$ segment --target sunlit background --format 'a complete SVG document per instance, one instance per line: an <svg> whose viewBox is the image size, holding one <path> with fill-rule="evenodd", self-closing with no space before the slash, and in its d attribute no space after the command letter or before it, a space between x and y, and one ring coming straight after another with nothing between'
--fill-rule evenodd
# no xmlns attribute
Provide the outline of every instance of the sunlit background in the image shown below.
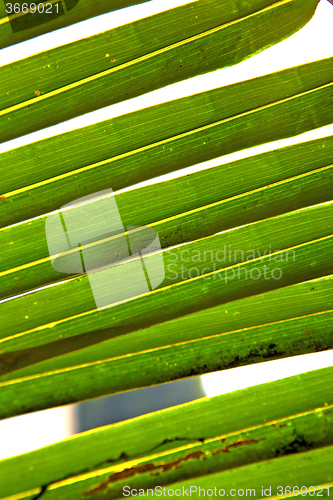
<svg viewBox="0 0 333 500"><path fill-rule="evenodd" d="M263 75L297 65L333 56L333 6L326 0L321 0L313 18L303 29L283 42L235 66L186 80L149 93L142 96L89 113L52 127L21 137L0 145L0 153L44 138L88 125L152 105ZM100 16L10 47L0 50L0 65L2 66L45 50L77 40L112 28L189 2L178 0L152 0L145 3ZM0 424L0 459L29 451L66 438L77 430L76 415L71 405L4 420ZM202 388L208 397L293 375L306 371L333 365L333 351L320 352L316 353L278 360L211 373L201 377ZM235 153L187 168L141 184L147 184L189 173L284 146L333 134L333 124L289 139L285 139Z"/></svg>

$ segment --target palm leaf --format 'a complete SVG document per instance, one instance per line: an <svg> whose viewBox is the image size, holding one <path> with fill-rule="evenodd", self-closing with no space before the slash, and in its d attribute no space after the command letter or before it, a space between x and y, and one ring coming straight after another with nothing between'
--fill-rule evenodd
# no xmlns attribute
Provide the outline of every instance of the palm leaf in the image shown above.
<svg viewBox="0 0 333 500"><path fill-rule="evenodd" d="M3 224L10 224L54 210L76 198L104 188L107 180L114 190L203 161L249 147L298 134L333 122L332 89L332 58L327 59L249 81L145 109L6 152L1 155L3 168L1 207ZM14 169L17 175L11 175Z"/></svg>
<svg viewBox="0 0 333 500"><path fill-rule="evenodd" d="M18 499L40 494L47 500L63 499L70 500L85 497L95 499L102 494L108 498L123 498L122 489L124 485L139 489L159 485L176 488L197 485L207 488L216 486L228 488L256 488L258 494L253 498L261 498L261 486L275 488L279 485L300 486L317 486L332 483L332 389L332 367L210 398L205 398L194 402L88 432L42 449L3 461L0 473L3 497L18 494ZM11 479L20 470L20 479L14 483Z"/></svg>
<svg viewBox="0 0 333 500"><path fill-rule="evenodd" d="M319 0L256 0L250 3L242 2L237 10L232 0L200 0L115 29L29 58L3 67L0 71L0 77L4 90L0 98L0 138L4 141L17 137L114 103L137 96L163 86L210 71L234 64L287 37L303 26L312 16ZM186 26L187 35L184 39L184 22ZM73 71L73 60L78 62Z"/></svg>
<svg viewBox="0 0 333 500"><path fill-rule="evenodd" d="M331 136L293 146L230 163L192 174L114 195L125 226L130 226L135 224L148 225L158 231L161 244L164 249L211 235L220 231L312 205L331 200L332 180L332 166L328 164L327 158L331 153L333 143ZM2 245L0 249L1 264L0 273L1 296L5 297L57 281L68 276L54 270L51 265L44 227L48 216L42 215L34 220L3 228L0 232ZM73 249L72 253L74 258L78 250ZM242 184L238 183L238 178L243 178ZM199 224L204 217L205 225ZM181 196L185 190L186 197ZM323 207L317 210L327 210ZM98 250L99 243L95 242Z"/></svg>
<svg viewBox="0 0 333 500"><path fill-rule="evenodd" d="M226 154L298 134L332 123L332 58L147 108L2 153L0 278L2 302L0 344L0 414L3 418L228 368L332 348L333 282L332 249L332 136L303 143L115 194L129 239L137 233L130 226L145 225L158 231L166 278L155 289L98 311L86 273L63 274L52 269L45 233L49 213L76 199L109 187L116 190ZM0 462L1 499L73 500L79 498L123 498L123 488L194 488L192 498L200 498L196 488L232 488L255 488L255 499L265 496L261 488L272 488L272 496L286 498L295 486L305 486L308 497L332 487L332 367L158 412L76 436L46 448ZM294 33L310 19L318 2L296 0L239 2L200 0L0 68L1 82L10 91L2 92L0 131L3 141L204 72L234 64ZM69 15L11 38L11 43L79 21L85 1ZM120 242L117 235L80 247L92 250L102 266L105 245ZM242 251L236 257L220 259L217 254L223 247ZM111 268L115 274L120 267L129 275L136 256ZM100 3L101 12L137 2ZM0 24L0 44L7 45L7 19ZM282 275L267 279L265 272L275 265ZM154 270L156 251L145 256ZM73 248L65 258L75 259L79 251ZM90 1L84 18L93 16ZM211 255L210 264L197 256ZM109 54L110 40L117 56ZM115 279L113 286L125 285Z"/></svg>

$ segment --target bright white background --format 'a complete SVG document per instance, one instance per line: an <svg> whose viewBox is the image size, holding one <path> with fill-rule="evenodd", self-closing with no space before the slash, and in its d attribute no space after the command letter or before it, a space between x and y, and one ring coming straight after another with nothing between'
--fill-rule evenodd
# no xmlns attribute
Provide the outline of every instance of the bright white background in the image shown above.
<svg viewBox="0 0 333 500"><path fill-rule="evenodd" d="M126 102L110 106L55 126L0 145L1 152L54 135L162 102L255 77L315 60L333 56L333 6L326 0L321 0L314 17L302 30L283 42L235 66L172 85ZM41 47L45 50L127 23L188 2L180 0L152 0L148 2L104 15L5 49L0 50L0 66L4 65L40 52ZM53 409L0 421L0 459L28 451L60 440L72 434L73 425L71 407ZM203 384L207 395L211 396L285 377L313 369L333 365L333 351L318 353L262 363L209 374L202 377ZM333 134L333 124L299 136L225 156L163 177L169 178L216 165L278 147ZM158 182L160 177L152 182Z"/></svg>

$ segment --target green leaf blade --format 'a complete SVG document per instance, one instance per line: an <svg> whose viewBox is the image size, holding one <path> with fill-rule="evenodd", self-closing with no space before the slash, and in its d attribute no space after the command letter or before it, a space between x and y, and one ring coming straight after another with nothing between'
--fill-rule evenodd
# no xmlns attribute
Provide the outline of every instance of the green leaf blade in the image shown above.
<svg viewBox="0 0 333 500"><path fill-rule="evenodd" d="M250 7L245 2L235 16L234 9L228 10L233 1L201 0L135 22L95 36L93 40L87 39L35 56L29 59L0 68L0 77L5 89L0 107L0 137L3 142L98 109L142 94L172 83L237 63L289 36L303 26L312 16L317 5L317 0L282 0L278 2L258 0ZM74 73L72 65L73 60L79 61ZM185 37L183 30L184 22L187 27Z"/></svg>

